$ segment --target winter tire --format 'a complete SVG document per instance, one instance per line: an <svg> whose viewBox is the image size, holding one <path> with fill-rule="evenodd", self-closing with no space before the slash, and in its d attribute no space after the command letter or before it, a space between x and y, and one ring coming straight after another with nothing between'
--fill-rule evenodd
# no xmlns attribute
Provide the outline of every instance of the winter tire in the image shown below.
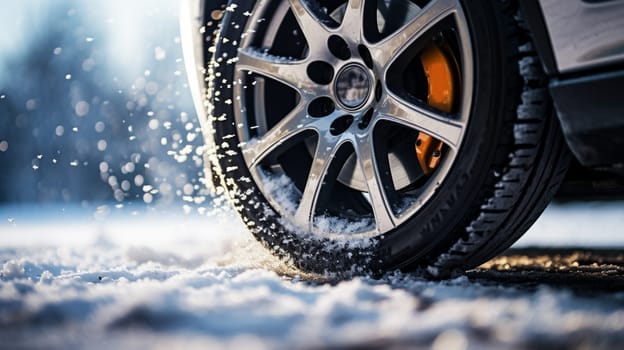
<svg viewBox="0 0 624 350"><path fill-rule="evenodd" d="M209 132L215 140L207 167L252 233L273 252L304 271L356 273L422 268L437 277L475 267L507 248L525 232L548 204L566 172L568 153L550 103L546 81L516 1L404 0L268 0L260 1L233 1L222 8L220 27L210 43L208 69Z"/></svg>

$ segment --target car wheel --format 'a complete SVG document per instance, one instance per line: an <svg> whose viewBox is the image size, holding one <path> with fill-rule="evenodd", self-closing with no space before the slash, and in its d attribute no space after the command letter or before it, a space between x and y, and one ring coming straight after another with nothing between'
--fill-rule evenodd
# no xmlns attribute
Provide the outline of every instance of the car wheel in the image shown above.
<svg viewBox="0 0 624 350"><path fill-rule="evenodd" d="M214 149L209 159L218 182L252 233L274 253L306 271L352 273L421 268L438 277L475 267L510 246L536 219L553 196L567 169L568 153L548 97L547 84L516 1L485 2L450 0L346 0L342 1L304 0L266 0L262 1L231 1L226 8L208 67L209 133L214 136Z"/></svg>

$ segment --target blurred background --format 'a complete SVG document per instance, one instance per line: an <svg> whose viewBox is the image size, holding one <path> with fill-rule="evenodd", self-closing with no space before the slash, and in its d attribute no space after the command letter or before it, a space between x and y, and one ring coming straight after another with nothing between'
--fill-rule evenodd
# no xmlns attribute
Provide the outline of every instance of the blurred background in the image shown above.
<svg viewBox="0 0 624 350"><path fill-rule="evenodd" d="M4 29L0 38L0 220L0 231L45 219L98 219L115 213L134 214L145 212L203 216L220 210L212 201L203 183L202 135L193 107L183 62L179 30L179 0L111 0L101 1L63 0L51 1L3 1L0 19ZM576 202L563 205L555 202L518 244L579 245L624 245L622 201L614 202Z"/></svg>
<svg viewBox="0 0 624 350"><path fill-rule="evenodd" d="M0 37L0 205L63 204L87 209L118 208L131 205L166 206L182 204L186 211L201 209L207 199L202 180L201 134L186 81L179 34L178 13L179 2L171 0L44 1L26 0L22 1L4 1L0 13L3 33Z"/></svg>

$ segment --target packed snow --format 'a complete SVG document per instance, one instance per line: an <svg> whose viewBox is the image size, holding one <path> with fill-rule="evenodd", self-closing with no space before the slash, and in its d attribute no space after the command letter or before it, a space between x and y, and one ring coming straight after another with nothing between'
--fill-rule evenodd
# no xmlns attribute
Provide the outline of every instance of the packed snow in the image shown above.
<svg viewBox="0 0 624 350"><path fill-rule="evenodd" d="M146 346L160 348L247 348L390 347L431 347L437 349L476 349L508 346L531 347L614 348L624 343L624 293L580 294L569 290L545 286L526 288L510 285L483 285L465 278L434 282L411 274L396 272L379 279L360 277L344 281L327 280L320 276L306 275L277 261L247 233L244 227L233 214L226 211L208 216L186 214L181 209L101 208L95 211L69 207L32 208L11 206L0 209L0 300L0 343L15 348L137 348ZM518 245L560 247L574 245L624 247L622 204L553 205Z"/></svg>

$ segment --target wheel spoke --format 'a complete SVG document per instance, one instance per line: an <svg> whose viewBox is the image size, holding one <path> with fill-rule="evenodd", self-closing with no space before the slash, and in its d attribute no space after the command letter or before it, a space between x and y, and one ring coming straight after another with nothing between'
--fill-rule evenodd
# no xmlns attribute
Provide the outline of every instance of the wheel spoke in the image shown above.
<svg viewBox="0 0 624 350"><path fill-rule="evenodd" d="M305 104L301 103L296 107L276 125L260 138L252 140L246 143L241 145L243 155L248 161L250 167L254 167L268 155L277 148L287 142L292 141L295 136L301 134L303 131L312 129L311 125L314 123L314 119L308 116L305 109Z"/></svg>
<svg viewBox="0 0 624 350"><path fill-rule="evenodd" d="M375 61L382 67L387 67L407 47L432 27L450 14L461 10L458 0L433 0L416 16L405 25L379 43L373 46L372 50Z"/></svg>
<svg viewBox="0 0 624 350"><path fill-rule="evenodd" d="M383 101L379 104L378 113L378 118L401 124L426 133L433 137L442 141L454 150L458 149L464 125L457 121L449 118L443 115L409 103L392 95L387 94Z"/></svg>
<svg viewBox="0 0 624 350"><path fill-rule="evenodd" d="M345 12L340 28L340 30L344 36L351 38L355 42L359 42L360 38L361 38L364 21L363 17L365 12L366 0L349 0L345 10Z"/></svg>
<svg viewBox="0 0 624 350"><path fill-rule="evenodd" d="M300 226L311 230L315 212L317 207L320 194L326 177L337 153L341 146L345 142L332 142L336 137L326 137L321 134L318 139L317 145L310 171L302 196L299 206L295 215L295 223ZM328 179L328 181L335 181L335 179Z"/></svg>
<svg viewBox="0 0 624 350"><path fill-rule="evenodd" d="M292 11L305 37L311 52L316 52L325 48L326 39L329 35L329 26L332 21L329 17L325 15L316 3L312 0L289 0Z"/></svg>
<svg viewBox="0 0 624 350"><path fill-rule="evenodd" d="M306 73L306 67L304 61L289 60L285 58L266 54L251 48L238 50L238 60L235 67L239 70L250 71L268 77L285 84L297 90L302 96L311 95L316 95L317 91L316 85L308 77Z"/></svg>
<svg viewBox="0 0 624 350"><path fill-rule="evenodd" d="M371 202L374 214L377 230L381 233L386 232L395 227L394 218L389 200L385 189L392 189L392 178L390 173L384 174L380 174L379 168L376 160L374 147L371 132L365 136L356 139L354 146L358 161L359 166L364 176Z"/></svg>

